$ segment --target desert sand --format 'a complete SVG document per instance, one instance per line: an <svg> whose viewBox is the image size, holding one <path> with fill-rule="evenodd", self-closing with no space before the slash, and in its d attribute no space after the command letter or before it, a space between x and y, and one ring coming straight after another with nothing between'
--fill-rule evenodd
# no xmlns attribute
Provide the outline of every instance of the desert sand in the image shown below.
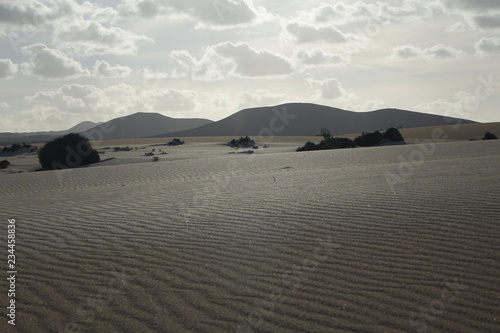
<svg viewBox="0 0 500 333"><path fill-rule="evenodd" d="M6 259L7 219L16 218L16 248L17 264L16 295L17 315L15 328L7 324L4 305L0 332L100 332L104 333L143 332L498 332L500 325L500 221L500 141L451 142L296 153L294 149L305 142L274 142L250 155L216 142L200 141L177 147L156 146L135 142L137 150L115 153L108 149L101 157L104 162L72 170L26 172L37 165L35 154L13 157L11 172L0 172L1 195L0 210L3 222L2 251ZM153 149L167 152L156 162L143 154ZM7 304L7 281L2 279L0 296L1 304Z"/></svg>

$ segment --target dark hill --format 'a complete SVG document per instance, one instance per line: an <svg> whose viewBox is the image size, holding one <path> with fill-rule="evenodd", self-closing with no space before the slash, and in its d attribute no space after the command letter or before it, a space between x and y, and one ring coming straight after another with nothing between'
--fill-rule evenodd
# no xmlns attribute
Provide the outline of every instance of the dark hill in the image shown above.
<svg viewBox="0 0 500 333"><path fill-rule="evenodd" d="M111 120L82 133L92 139L96 137L90 134L99 130L103 135L103 139L107 140L139 138L155 136L162 133L181 131L199 127L213 122L207 119L187 119L173 118L156 113L145 113L141 112ZM102 133L101 128L114 128L108 133Z"/></svg>
<svg viewBox="0 0 500 333"><path fill-rule="evenodd" d="M309 136L319 134L321 128L328 128L333 136L372 131L394 127L410 128L428 126L441 126L453 124L460 122L464 124L469 123L474 123L473 121L454 118L446 118L442 116L395 109L385 109L368 112L354 112L320 105L304 103L292 103L271 107L264 107L245 109L219 121L188 130L173 132L165 132L157 136L179 137L200 136L222 136L259 135L266 136L270 134L282 136Z"/></svg>

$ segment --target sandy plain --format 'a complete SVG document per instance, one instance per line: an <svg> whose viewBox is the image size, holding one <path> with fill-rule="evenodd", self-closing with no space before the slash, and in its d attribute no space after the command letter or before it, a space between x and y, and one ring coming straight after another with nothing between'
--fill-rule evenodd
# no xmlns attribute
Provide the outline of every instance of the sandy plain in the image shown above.
<svg viewBox="0 0 500 333"><path fill-rule="evenodd" d="M0 332L439 332L498 332L500 328L500 141L444 142L426 144L296 153L297 141L273 142L251 154L208 140L175 147L133 143L134 150L125 153L106 150L101 163L78 169L27 173L37 164L35 154L12 157L12 170L0 173L2 233L7 236L7 219L16 218L17 232L16 327L7 324L4 305ZM8 283L2 279L1 304L7 304ZM164 151L156 163L143 153ZM6 237L1 236L1 244L6 258Z"/></svg>

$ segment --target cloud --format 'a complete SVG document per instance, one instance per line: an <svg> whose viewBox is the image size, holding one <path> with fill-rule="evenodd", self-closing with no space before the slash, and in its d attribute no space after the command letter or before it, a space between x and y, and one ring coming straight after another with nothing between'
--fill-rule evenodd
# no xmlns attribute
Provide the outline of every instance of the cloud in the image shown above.
<svg viewBox="0 0 500 333"><path fill-rule="evenodd" d="M178 66L177 76L179 72L191 76L195 80L210 81L222 79L229 75L240 77L265 77L286 75L292 73L292 66L290 61L285 57L267 50L256 50L246 43L241 42L234 44L230 42L226 42L205 48L203 55L200 59L196 59L186 50L173 51L170 55L170 59Z"/></svg>
<svg viewBox="0 0 500 333"><path fill-rule="evenodd" d="M18 69L18 65L14 64L10 59L4 59L0 58L0 79L7 79L12 77L17 73Z"/></svg>
<svg viewBox="0 0 500 333"><path fill-rule="evenodd" d="M225 58L232 59L234 66L231 72L236 75L240 76L249 77L276 76L288 74L292 71L291 65L288 60L284 57L267 50L256 50L252 48L246 43L240 42L236 44L228 42L214 46L216 53Z"/></svg>
<svg viewBox="0 0 500 333"><path fill-rule="evenodd" d="M260 89L250 92L242 92L237 95L238 105L238 109L251 107L262 106L270 106L279 104L285 102L289 98L287 94L275 94L265 90Z"/></svg>
<svg viewBox="0 0 500 333"><path fill-rule="evenodd" d="M180 17L185 17L197 22L197 28L224 28L259 23L272 17L263 7L255 7L252 0L146 0L125 0L118 8L124 17L134 17L138 16L146 18L152 18L157 16Z"/></svg>
<svg viewBox="0 0 500 333"><path fill-rule="evenodd" d="M181 91L173 89L156 89L154 90L147 90L139 94L139 97L145 99L150 99L151 111L167 111L171 110L176 111L190 111L194 109L196 105L197 93L192 91Z"/></svg>
<svg viewBox="0 0 500 333"><path fill-rule="evenodd" d="M157 89L145 90L125 84L114 85L102 89L92 85L69 84L54 90L41 91L32 96L26 98L27 102L31 103L31 108L23 112L37 119L63 119L69 115L84 120L92 115L93 119L100 115L101 120L129 114L136 112L167 111L184 111L193 110L196 104L197 94L191 91L168 89Z"/></svg>
<svg viewBox="0 0 500 333"><path fill-rule="evenodd" d="M300 48L295 50L292 58L297 66L315 67L338 66L344 66L350 62L350 58L339 54L335 54L329 53L320 48L316 48L311 50L308 50L304 48Z"/></svg>
<svg viewBox="0 0 500 333"><path fill-rule="evenodd" d="M355 111L371 111L378 110L384 108L387 104L384 100L378 99L371 99L373 100L369 100L364 103L360 104L347 104L344 109Z"/></svg>
<svg viewBox="0 0 500 333"><path fill-rule="evenodd" d="M347 36L334 26L328 26L318 27L311 25L299 23L286 23L286 31L297 44L310 43L323 42L330 43L334 43L334 44L347 42Z"/></svg>
<svg viewBox="0 0 500 333"><path fill-rule="evenodd" d="M461 31L460 28L467 27L474 29L488 30L493 29L500 29L500 2L495 0L444 0L444 10L450 14L458 14L463 16L465 22L463 26L458 25L455 30ZM449 28L453 31L455 29Z"/></svg>
<svg viewBox="0 0 500 333"><path fill-rule="evenodd" d="M499 9L500 11L500 3L496 0L444 0L444 5L450 8L455 8L467 10L479 11Z"/></svg>
<svg viewBox="0 0 500 333"><path fill-rule="evenodd" d="M473 18L474 22L479 28L486 29L495 29L500 28L500 14L495 14L497 15L480 15L476 16Z"/></svg>
<svg viewBox="0 0 500 333"><path fill-rule="evenodd" d="M475 44L476 54L480 56L496 55L500 55L500 37L485 37L480 40Z"/></svg>
<svg viewBox="0 0 500 333"><path fill-rule="evenodd" d="M0 102L0 108L9 108L10 106L8 103L4 102Z"/></svg>
<svg viewBox="0 0 500 333"><path fill-rule="evenodd" d="M466 53L461 50L442 44L438 44L428 48L424 49L423 53L425 58L429 60L452 60L464 57Z"/></svg>
<svg viewBox="0 0 500 333"><path fill-rule="evenodd" d="M87 56L107 54L116 55L135 55L138 51L138 44L142 42L147 42L154 43L154 40L146 36L138 35L115 26L107 27L96 21L80 20L67 25L56 27L54 31L54 43L63 49L82 56Z"/></svg>
<svg viewBox="0 0 500 333"><path fill-rule="evenodd" d="M126 66L117 65L113 66L105 61L97 60L93 68L92 72L95 77L102 78L109 78L124 77L129 76L132 70Z"/></svg>
<svg viewBox="0 0 500 333"><path fill-rule="evenodd" d="M39 43L21 48L22 52L31 57L30 61L21 64L21 69L24 74L33 74L45 79L60 79L88 75L89 73L81 64L60 51L49 48L43 44Z"/></svg>
<svg viewBox="0 0 500 333"><path fill-rule="evenodd" d="M422 53L422 49L418 48L411 44L407 44L409 45L405 45L394 48L391 57L392 59L403 60L413 59L421 57Z"/></svg>
<svg viewBox="0 0 500 333"><path fill-rule="evenodd" d="M461 58L467 55L461 50L442 44L438 44L428 48L423 49L415 46L411 44L406 45L400 46L393 49L392 53L389 59L396 60L400 60L423 59L428 61L445 60L453 60Z"/></svg>
<svg viewBox="0 0 500 333"><path fill-rule="evenodd" d="M324 99L332 99L336 100L341 99L351 99L356 97L351 93L342 87L342 85L336 78L330 78L332 79L318 80L310 79L306 79L306 80L312 88L316 90L317 94L317 97Z"/></svg>
<svg viewBox="0 0 500 333"><path fill-rule="evenodd" d="M40 27L48 23L56 20L60 18L74 13L74 2L69 0L65 1L58 1L8 1L0 3L0 32L6 28L13 29L11 28L36 27Z"/></svg>
<svg viewBox="0 0 500 333"><path fill-rule="evenodd" d="M463 32L470 31L474 30L475 27L465 21L460 21L446 28L446 31L449 32Z"/></svg>
<svg viewBox="0 0 500 333"><path fill-rule="evenodd" d="M477 97L473 94L468 92L460 91L456 93L455 92L453 100L444 99L440 99L427 103L416 105L413 109L417 111L443 115L450 117L466 118L470 117L471 113L477 109L478 101Z"/></svg>

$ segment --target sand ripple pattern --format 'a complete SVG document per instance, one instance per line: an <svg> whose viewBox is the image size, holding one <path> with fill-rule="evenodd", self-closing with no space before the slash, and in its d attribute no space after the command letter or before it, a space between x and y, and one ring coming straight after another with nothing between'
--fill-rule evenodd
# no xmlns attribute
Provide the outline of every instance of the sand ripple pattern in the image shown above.
<svg viewBox="0 0 500 333"><path fill-rule="evenodd" d="M64 332L71 322L83 332L497 332L500 327L500 204L500 143L471 142L458 144L443 144L392 191L387 184L385 173L398 171L398 156L409 156L415 146L304 153L256 154L252 157L234 154L208 158L83 168L65 173L61 182L54 172L2 175L1 219L17 218L18 294L18 325L14 330L1 320L0 332ZM7 298L2 290L2 305Z"/></svg>

